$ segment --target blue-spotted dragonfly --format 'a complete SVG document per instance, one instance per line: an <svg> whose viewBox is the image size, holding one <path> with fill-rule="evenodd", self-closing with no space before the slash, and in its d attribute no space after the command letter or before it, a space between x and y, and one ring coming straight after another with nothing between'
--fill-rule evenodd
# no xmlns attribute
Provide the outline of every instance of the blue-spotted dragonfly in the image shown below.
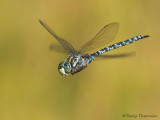
<svg viewBox="0 0 160 120"><path fill-rule="evenodd" d="M94 58L104 53L112 50L129 44L137 41L141 39L149 37L148 35L139 35L121 42L103 48L92 54L84 54L87 53L89 51L96 49L108 44L110 42L114 39L118 31L119 25L119 23L118 22L114 22L109 24L105 26L98 32L96 36L86 43L81 47L77 50L68 42L57 35L55 33L46 23L41 20L39 20L39 21L48 32L61 44L70 55L68 57L65 61L60 62L58 69L61 75L66 76L70 74L72 74L72 75L82 70L87 67L88 64L92 62L93 58Z"/></svg>

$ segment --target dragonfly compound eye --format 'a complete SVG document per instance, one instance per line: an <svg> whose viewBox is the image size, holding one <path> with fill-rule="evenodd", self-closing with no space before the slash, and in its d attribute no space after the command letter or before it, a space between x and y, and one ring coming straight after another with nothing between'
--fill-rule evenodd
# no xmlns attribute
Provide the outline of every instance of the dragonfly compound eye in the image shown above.
<svg viewBox="0 0 160 120"><path fill-rule="evenodd" d="M71 72L71 66L69 62L63 61L59 64L58 69L61 75L66 76Z"/></svg>

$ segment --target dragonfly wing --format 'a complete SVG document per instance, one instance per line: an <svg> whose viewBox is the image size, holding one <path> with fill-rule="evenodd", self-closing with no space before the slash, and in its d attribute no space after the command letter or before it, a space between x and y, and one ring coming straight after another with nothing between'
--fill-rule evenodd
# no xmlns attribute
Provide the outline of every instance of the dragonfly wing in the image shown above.
<svg viewBox="0 0 160 120"><path fill-rule="evenodd" d="M135 56L137 54L134 52L128 52L128 53L114 54L108 54L97 56L95 57L100 58L108 58L106 59L111 58L122 58Z"/></svg>
<svg viewBox="0 0 160 120"><path fill-rule="evenodd" d="M52 29L44 22L41 20L39 20L39 21L46 30L55 38L57 39L55 40L59 40L58 41L67 51L67 52L71 53L75 53L76 51L72 45L70 43L56 35Z"/></svg>
<svg viewBox="0 0 160 120"><path fill-rule="evenodd" d="M93 50L106 45L114 39L118 31L119 25L119 23L117 22L113 22L115 23L111 23L105 26L98 32L96 36L81 47L78 51L80 53L85 53L89 51Z"/></svg>

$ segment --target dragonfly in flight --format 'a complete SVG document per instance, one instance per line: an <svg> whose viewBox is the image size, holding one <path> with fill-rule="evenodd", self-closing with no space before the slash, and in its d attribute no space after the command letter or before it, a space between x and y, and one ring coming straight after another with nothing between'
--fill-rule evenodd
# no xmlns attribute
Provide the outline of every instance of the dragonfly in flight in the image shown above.
<svg viewBox="0 0 160 120"><path fill-rule="evenodd" d="M40 20L39 21L46 30L58 41L69 54L68 58L64 61L60 62L60 63L58 66L59 73L64 76L66 76L70 74L74 74L81 71L82 70L87 67L88 64L92 62L92 61L95 57L99 56L104 53L118 48L129 44L137 41L141 39L149 37L149 35L139 35L121 42L105 47L102 49L101 49L94 53L90 54L85 54L90 51L101 47L108 44L110 42L114 39L118 31L119 25L119 23L118 22L114 22L109 24L105 26L98 32L96 36L79 48L79 50L77 50L67 41L55 34L55 33L44 21Z"/></svg>

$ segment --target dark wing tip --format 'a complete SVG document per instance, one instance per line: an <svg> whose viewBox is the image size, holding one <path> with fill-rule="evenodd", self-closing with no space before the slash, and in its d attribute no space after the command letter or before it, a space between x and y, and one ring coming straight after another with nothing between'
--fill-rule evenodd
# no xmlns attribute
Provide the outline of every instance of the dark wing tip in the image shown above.
<svg viewBox="0 0 160 120"><path fill-rule="evenodd" d="M40 19L39 18L39 22L43 25L43 21Z"/></svg>

